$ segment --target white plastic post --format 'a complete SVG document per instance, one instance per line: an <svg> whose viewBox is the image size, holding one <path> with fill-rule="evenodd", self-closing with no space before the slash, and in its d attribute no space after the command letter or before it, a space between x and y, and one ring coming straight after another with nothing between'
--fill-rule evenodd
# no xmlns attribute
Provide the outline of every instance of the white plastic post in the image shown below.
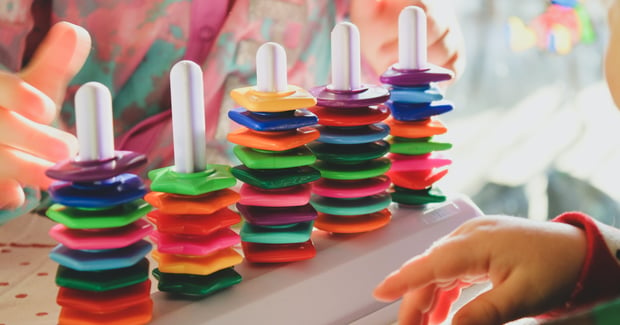
<svg viewBox="0 0 620 325"><path fill-rule="evenodd" d="M191 61L185 60L177 63L172 67L170 74L170 78L172 113L175 171L179 173L194 173L206 170L207 161L206 156L206 133L204 105L202 70L197 64Z"/></svg>
<svg viewBox="0 0 620 325"><path fill-rule="evenodd" d="M399 59L398 68L403 69L419 70L427 68L427 35L426 14L421 8L414 6L408 6L402 10L399 16Z"/></svg>
<svg viewBox="0 0 620 325"><path fill-rule="evenodd" d="M100 83L96 82L88 82L80 87L76 93L75 98L76 129L78 141L79 149L77 161L100 161L113 159L115 155L113 127L113 116L111 95L107 87Z"/></svg>
<svg viewBox="0 0 620 325"><path fill-rule="evenodd" d="M361 89L361 74L360 35L357 26L349 22L343 22L336 25L331 32L331 57L332 83L329 89L344 91L349 91Z"/></svg>
<svg viewBox="0 0 620 325"><path fill-rule="evenodd" d="M287 80L287 59L285 50L280 44L273 42L267 42L258 49L256 56L257 90L261 92L267 92L274 93L286 91L288 87Z"/></svg>

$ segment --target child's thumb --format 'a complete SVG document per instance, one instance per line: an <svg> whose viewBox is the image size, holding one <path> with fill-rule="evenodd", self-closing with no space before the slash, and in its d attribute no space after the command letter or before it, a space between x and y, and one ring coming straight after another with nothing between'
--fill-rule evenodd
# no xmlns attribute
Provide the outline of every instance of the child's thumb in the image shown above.
<svg viewBox="0 0 620 325"><path fill-rule="evenodd" d="M0 199L0 210L12 210L16 209L20 207L24 204L25 200L25 196L22 188L19 182L13 179L0 179L0 191L3 195ZM0 220L0 224L2 224L2 220Z"/></svg>
<svg viewBox="0 0 620 325"><path fill-rule="evenodd" d="M40 90L52 99L58 105L63 101L66 91L67 86L70 81L81 68L88 56L91 46L91 39L89 33L82 27L66 22L59 22L51 27L50 31L37 49L30 63L19 73L23 80Z"/></svg>

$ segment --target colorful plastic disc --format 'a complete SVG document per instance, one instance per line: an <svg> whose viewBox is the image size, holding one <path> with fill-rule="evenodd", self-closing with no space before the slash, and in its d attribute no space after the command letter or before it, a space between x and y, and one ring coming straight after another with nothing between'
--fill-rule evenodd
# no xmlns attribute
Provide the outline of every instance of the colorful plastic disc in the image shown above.
<svg viewBox="0 0 620 325"><path fill-rule="evenodd" d="M551 0L551 3L566 7L576 7L579 2L578 0Z"/></svg>
<svg viewBox="0 0 620 325"><path fill-rule="evenodd" d="M225 248L204 256L193 256L170 254L162 253L156 250L152 252L153 259L158 262L158 267L161 272L167 273L184 274L207 275L232 266L240 264L243 260L242 256L232 248Z"/></svg>
<svg viewBox="0 0 620 325"><path fill-rule="evenodd" d="M149 264L148 259L145 258L136 264L127 268L98 271L79 271L59 265L55 280L58 286L80 290L100 292L122 288L146 281L148 280Z"/></svg>
<svg viewBox="0 0 620 325"><path fill-rule="evenodd" d="M391 179L393 184L397 186L409 189L418 190L424 189L429 187L438 181L447 174L448 170L446 169L439 169L435 170L418 171L402 172L388 172L387 174Z"/></svg>
<svg viewBox="0 0 620 325"><path fill-rule="evenodd" d="M237 284L242 281L242 276L231 267L223 269L213 273L206 275L183 274L167 273L161 272L157 267L153 271L153 275L158 281L158 287L159 291L183 295L196 296L206 296Z"/></svg>
<svg viewBox="0 0 620 325"><path fill-rule="evenodd" d="M390 88L390 100L395 102L410 103L425 103L442 100L444 97L439 87L435 84L429 84L429 85L414 87L399 87L395 86Z"/></svg>
<svg viewBox="0 0 620 325"><path fill-rule="evenodd" d="M238 159L246 166L253 169L279 169L297 167L310 165L316 161L316 158L309 149L305 146L300 147L286 151L279 152L271 151L266 151L260 152L248 147L236 145L233 149L233 152Z"/></svg>
<svg viewBox="0 0 620 325"><path fill-rule="evenodd" d="M314 183L313 182L312 193L323 197L342 198L356 198L374 195L381 193L388 189L391 183L389 177L382 175L376 177L357 180L338 180L326 179L324 178Z"/></svg>
<svg viewBox="0 0 620 325"><path fill-rule="evenodd" d="M240 203L237 203L236 207L247 222L259 226L268 226L290 224L314 220L317 216L317 212L309 203L302 206L282 207L268 207L244 205Z"/></svg>
<svg viewBox="0 0 620 325"><path fill-rule="evenodd" d="M422 155L430 153L436 151L441 151L448 150L452 148L452 144L450 143L433 141L429 138L410 139L395 137L393 137L387 141L390 143L390 153L409 155Z"/></svg>
<svg viewBox="0 0 620 325"><path fill-rule="evenodd" d="M125 268L135 264L147 255L151 251L152 245L147 241L141 240L129 246L121 248L106 250L77 250L71 249L61 244L57 245L49 254L50 259L62 265L75 270L82 271L96 271Z"/></svg>
<svg viewBox="0 0 620 325"><path fill-rule="evenodd" d="M227 136L228 141L239 145L256 149L280 152L293 149L304 145L318 139L320 135L318 130L312 127L305 127L294 130L284 131L256 131L246 128L240 128L229 133Z"/></svg>
<svg viewBox="0 0 620 325"><path fill-rule="evenodd" d="M139 199L113 208L102 210L87 210L71 207L64 206L59 204L54 204L46 211L46 215L51 219L68 227L74 229L97 229L122 227L134 222L144 216L151 210L151 206L143 200Z"/></svg>
<svg viewBox="0 0 620 325"><path fill-rule="evenodd" d="M370 214L385 209L391 204L391 196L386 192L380 194L364 197L352 199L342 199L317 196L312 196L311 203L318 212L336 215L346 215L344 216Z"/></svg>
<svg viewBox="0 0 620 325"><path fill-rule="evenodd" d="M389 143L383 140L375 141L376 142L348 145L334 144L316 142L309 144L308 147L316 156L318 160L329 163L340 164L359 164L371 160L383 157L390 149Z"/></svg>
<svg viewBox="0 0 620 325"><path fill-rule="evenodd" d="M391 213L389 209L385 209L380 211L369 214L349 216L334 215L322 213L320 213L315 224L316 228L327 232L345 234L362 233L376 230L388 224L391 219Z"/></svg>
<svg viewBox="0 0 620 325"><path fill-rule="evenodd" d="M230 189L222 189L222 190L211 192L198 196L186 196L160 192L150 192L145 196L145 200L156 208L162 213L167 214L211 214L221 209L229 206L237 202L240 197L238 193Z"/></svg>
<svg viewBox="0 0 620 325"><path fill-rule="evenodd" d="M175 194L195 196L232 187L236 185L236 180L230 172L230 167L226 165L211 164L207 164L205 171L190 173L179 173L175 171L174 166L151 170L148 175L152 182L150 187L151 191L163 192Z"/></svg>
<svg viewBox="0 0 620 325"><path fill-rule="evenodd" d="M368 106L377 105L382 103L389 99L389 91L385 88L381 86L371 85L365 85L365 87L359 90L351 91L338 91L329 89L329 86L321 86L312 88L310 91L317 101L317 105L322 106L333 107L350 108Z"/></svg>
<svg viewBox="0 0 620 325"><path fill-rule="evenodd" d="M108 179L129 171L146 163L146 155L128 151L116 151L113 159L102 161L77 161L73 159L63 161L53 166L45 172L47 176L53 179L71 182L93 182Z"/></svg>
<svg viewBox="0 0 620 325"><path fill-rule="evenodd" d="M297 86L289 85L286 91L278 93L263 92L257 91L255 86L233 89L230 94L234 101L239 105L253 112L280 112L309 107L316 105L316 99L307 91Z"/></svg>
<svg viewBox="0 0 620 325"><path fill-rule="evenodd" d="M223 208L211 214L205 214L195 215L185 214L181 215L177 214L165 214L158 210L155 210L147 214L148 219L157 226L157 230L161 233L196 235L206 235L218 230L229 227L241 222L241 216L228 208Z"/></svg>
<svg viewBox="0 0 620 325"><path fill-rule="evenodd" d="M447 129L443 123L439 120L432 119L430 118L425 120L406 122L396 120L391 117L386 120L386 124L390 125L390 134L395 137L412 138L427 138L432 136L446 133Z"/></svg>
<svg viewBox="0 0 620 325"><path fill-rule="evenodd" d="M146 281L126 287L102 292L95 294L89 291L79 290L69 288L61 287L59 289L56 301L61 307L74 309L92 313L99 313L103 314L122 310L151 300L150 294L151 286L151 281L147 279Z"/></svg>
<svg viewBox="0 0 620 325"><path fill-rule="evenodd" d="M314 167L320 171L323 178L343 180L352 180L369 178L379 176L386 173L390 169L391 163L388 158L380 158L354 165L346 164L336 164L320 161L313 165Z"/></svg>
<svg viewBox="0 0 620 325"><path fill-rule="evenodd" d="M250 185L265 189L274 189L293 186L312 182L318 180L321 176L319 171L309 166L305 166L282 169L252 169L242 165L232 167L231 171L234 176L241 181Z"/></svg>
<svg viewBox="0 0 620 325"><path fill-rule="evenodd" d="M278 131L293 130L297 128L315 125L318 121L318 117L307 109L301 109L281 112L279 113L260 113L252 112L240 107L232 109L228 113L228 117L239 124L253 130L260 131Z"/></svg>
<svg viewBox="0 0 620 325"><path fill-rule="evenodd" d="M304 242L310 239L313 226L313 221L303 222L288 225L270 226L260 226L247 223L244 224L240 232L241 238L243 242L248 242L268 244L276 244L297 243Z"/></svg>
<svg viewBox="0 0 620 325"><path fill-rule="evenodd" d="M195 235L187 235L167 234L156 231L150 237L157 246L157 250L163 253L184 255L205 256L218 250L234 246L240 244L240 236L235 232L228 228L224 228L203 236Z"/></svg>
<svg viewBox="0 0 620 325"><path fill-rule="evenodd" d="M405 87L420 86L428 85L433 82L447 81L454 77L454 73L447 69L431 64L427 64L428 68L417 70L399 69L397 64L390 67L387 71L380 76L380 82L386 84Z"/></svg>
<svg viewBox="0 0 620 325"><path fill-rule="evenodd" d="M368 125L384 121L390 114L389 108L383 104L373 106L359 107L347 109L341 109L339 108L316 106L309 109L318 116L318 124L326 126L345 127Z"/></svg>
<svg viewBox="0 0 620 325"><path fill-rule="evenodd" d="M120 248L128 246L149 235L153 231L153 226L143 219L139 219L134 222L123 227L98 230L97 231L89 230L71 229L61 224L57 224L52 227L49 232L50 236L70 249L91 250L100 250Z"/></svg>
<svg viewBox="0 0 620 325"><path fill-rule="evenodd" d="M402 172L420 170L427 170L436 168L440 168L448 166L452 163L452 160L438 153L418 155L409 155L390 153L387 157L391 160L392 164L390 170L397 172Z"/></svg>
<svg viewBox="0 0 620 325"><path fill-rule="evenodd" d="M316 129L321 133L318 142L334 144L343 144L347 145L352 144L359 144L372 142L381 140L390 134L390 130L388 125L383 123L377 123L372 125L351 127L336 127L320 126Z"/></svg>
<svg viewBox="0 0 620 325"><path fill-rule="evenodd" d="M387 102L392 114L393 118L400 121L415 121L424 120L437 115L443 114L452 110L453 110L453 105L449 102L444 100L435 102L415 104L401 103L390 101Z"/></svg>
<svg viewBox="0 0 620 325"><path fill-rule="evenodd" d="M433 203L437 203L446 201L446 196L438 189L433 187L425 189L419 190L412 190L396 186L395 186L391 193L393 201L400 204L411 205L423 205Z"/></svg>
<svg viewBox="0 0 620 325"><path fill-rule="evenodd" d="M146 189L141 179L137 175L125 173L112 178L100 184L94 183L77 183L62 181L57 181L51 184L48 191L52 200L56 203L68 206L86 208L103 208L122 204L142 198L146 193Z"/></svg>
<svg viewBox="0 0 620 325"><path fill-rule="evenodd" d="M62 308L59 317L59 324L146 324L151 321L153 312L153 301L150 299L125 309L109 313L94 313L76 309L68 308Z"/></svg>
<svg viewBox="0 0 620 325"><path fill-rule="evenodd" d="M308 241L300 243L276 244L266 244L247 242L242 242L242 246L246 260L253 263L283 263L300 261L313 258L316 254L316 248L310 239Z"/></svg>
<svg viewBox="0 0 620 325"><path fill-rule="evenodd" d="M303 184L285 188L266 190L246 184L242 184L240 191L240 197L239 204L268 207L282 207L301 206L307 204L309 200L311 192L311 188L310 184Z"/></svg>

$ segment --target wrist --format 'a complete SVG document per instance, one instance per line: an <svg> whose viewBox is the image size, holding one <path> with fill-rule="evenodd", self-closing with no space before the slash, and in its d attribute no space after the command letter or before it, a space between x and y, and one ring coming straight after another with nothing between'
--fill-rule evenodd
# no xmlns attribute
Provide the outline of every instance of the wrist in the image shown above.
<svg viewBox="0 0 620 325"><path fill-rule="evenodd" d="M583 213L575 212L568 212L557 217L552 221L568 224L576 227L584 231L586 238L586 256L577 282L570 296L561 311L568 311L583 307L588 306L598 301L610 298L620 294L620 283L617 281L608 281L614 279L620 271L620 265L607 244L599 226L593 219Z"/></svg>

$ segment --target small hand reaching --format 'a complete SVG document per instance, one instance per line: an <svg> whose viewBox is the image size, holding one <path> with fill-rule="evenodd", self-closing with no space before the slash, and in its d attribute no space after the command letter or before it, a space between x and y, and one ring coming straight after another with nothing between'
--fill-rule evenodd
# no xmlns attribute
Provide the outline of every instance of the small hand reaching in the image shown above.
<svg viewBox="0 0 620 325"><path fill-rule="evenodd" d="M351 1L350 16L351 21L358 26L360 32L362 53L377 74L382 74L393 64L398 62L398 18L401 10L408 6L418 6L426 12L427 20L427 56L429 62L454 71L457 78L462 74L465 67L465 48L463 36L451 0L357 0Z"/></svg>
<svg viewBox="0 0 620 325"><path fill-rule="evenodd" d="M567 224L552 222L540 222L514 217L489 217L473 218L433 245L427 252L408 261L402 267L386 277L376 288L374 294L377 299L384 301L392 301L402 297L403 299L399 314L399 324L439 324L447 318L451 305L459 296L461 289L474 283L490 281L493 287L463 306L454 316L452 324L462 325L467 324L500 324L527 316L537 315L561 306L569 297L577 282L586 254L586 239L582 230Z"/></svg>
<svg viewBox="0 0 620 325"><path fill-rule="evenodd" d="M18 73L0 72L0 194L0 210L18 208L25 202L23 187L29 186L46 189L52 181L43 173L55 163L74 156L77 151L77 139L71 134L50 126L58 114L58 109L64 98L68 84L84 63L90 50L90 36L86 30L70 23L62 22L52 26L47 36L37 50L28 66Z"/></svg>

